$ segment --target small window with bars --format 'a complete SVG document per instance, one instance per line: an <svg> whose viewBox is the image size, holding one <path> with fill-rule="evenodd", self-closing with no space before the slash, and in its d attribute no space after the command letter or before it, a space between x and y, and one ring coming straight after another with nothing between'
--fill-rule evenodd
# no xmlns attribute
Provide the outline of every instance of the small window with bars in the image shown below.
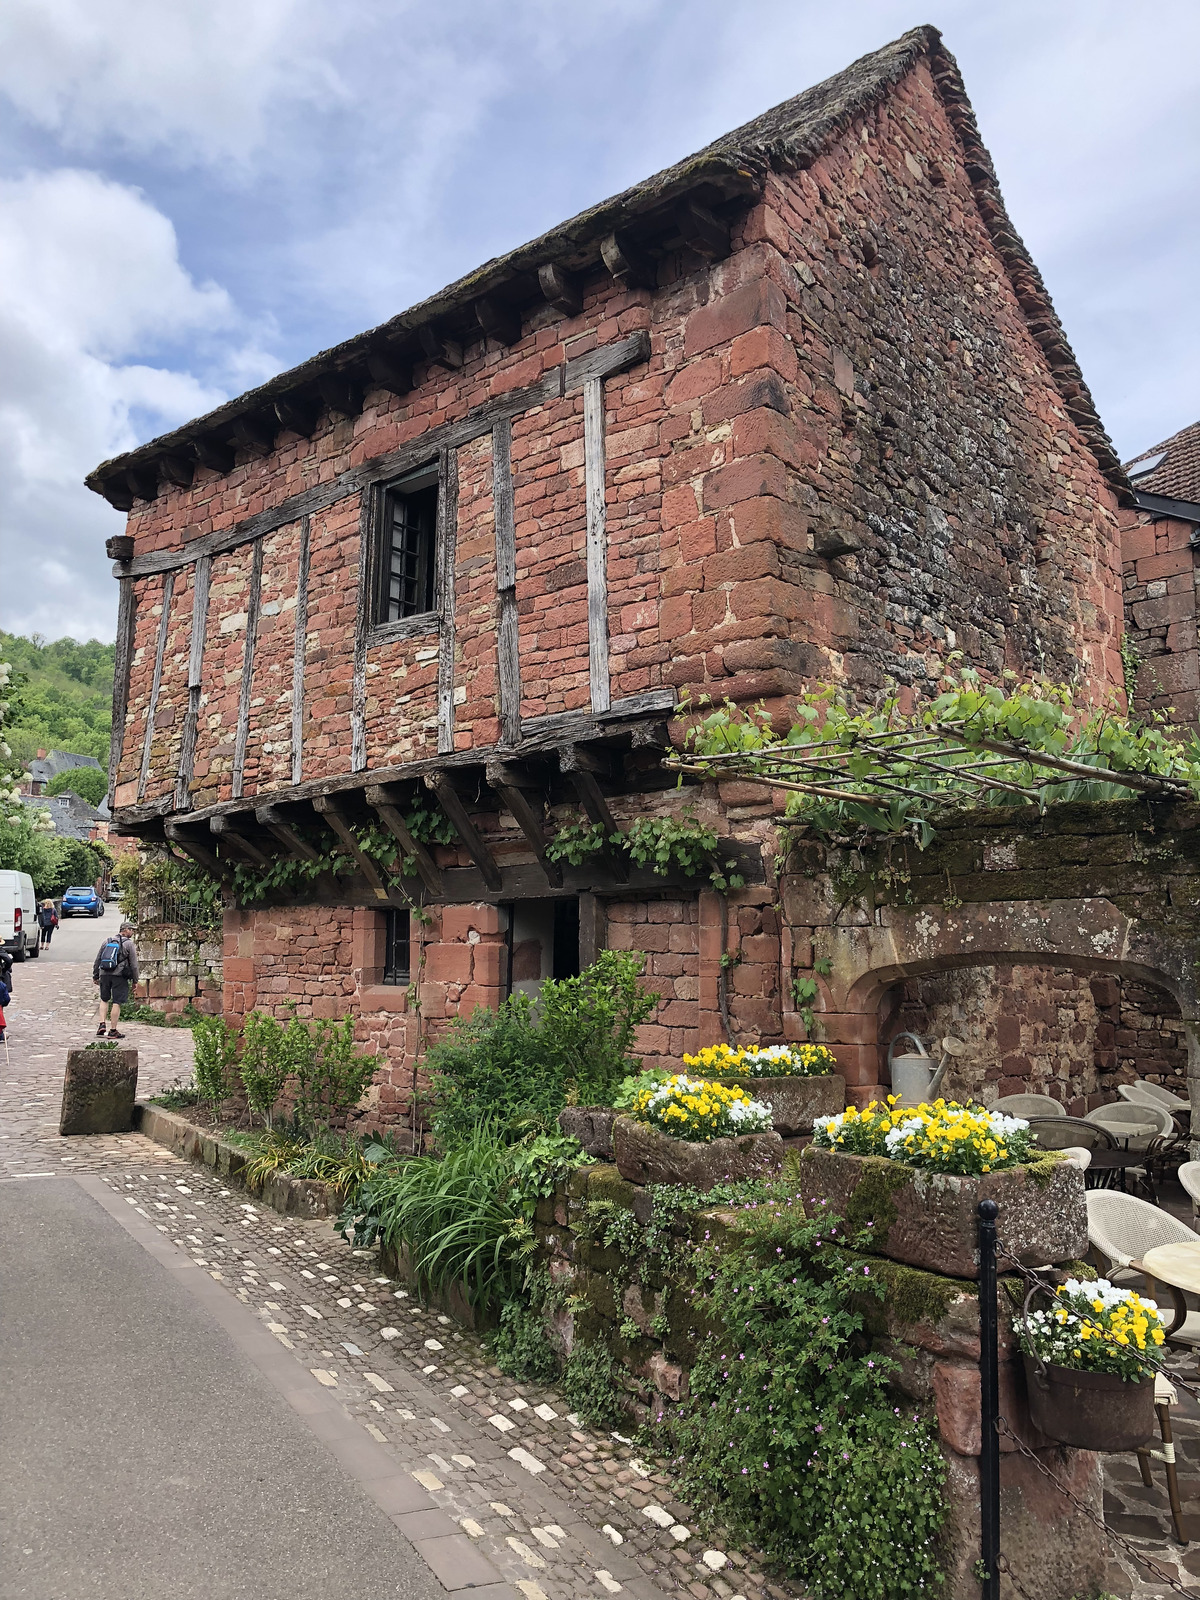
<svg viewBox="0 0 1200 1600"><path fill-rule="evenodd" d="M386 921L383 972L383 983L405 986L409 985L411 973L411 930L410 911L393 909L385 913Z"/></svg>
<svg viewBox="0 0 1200 1600"><path fill-rule="evenodd" d="M438 467L431 466L393 484L384 493L375 623L379 626L433 611L436 604L436 570L438 503Z"/></svg>

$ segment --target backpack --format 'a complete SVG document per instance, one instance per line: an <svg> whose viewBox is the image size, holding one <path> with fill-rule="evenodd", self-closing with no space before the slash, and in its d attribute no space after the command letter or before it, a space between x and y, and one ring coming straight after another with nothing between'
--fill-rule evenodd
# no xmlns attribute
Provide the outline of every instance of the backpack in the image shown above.
<svg viewBox="0 0 1200 1600"><path fill-rule="evenodd" d="M125 954L122 941L119 936L113 936L107 940L101 949L99 957L99 968L102 973L115 974L125 961Z"/></svg>

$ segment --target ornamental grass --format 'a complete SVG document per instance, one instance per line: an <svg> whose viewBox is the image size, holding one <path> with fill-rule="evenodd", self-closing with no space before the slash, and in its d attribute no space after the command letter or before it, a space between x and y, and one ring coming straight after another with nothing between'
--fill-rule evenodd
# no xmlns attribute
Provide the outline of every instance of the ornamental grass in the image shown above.
<svg viewBox="0 0 1200 1600"><path fill-rule="evenodd" d="M707 1142L717 1138L767 1131L772 1127L772 1110L764 1103L750 1098L743 1088L678 1074L635 1095L630 1108L631 1116L674 1137L692 1142Z"/></svg>
<svg viewBox="0 0 1200 1600"><path fill-rule="evenodd" d="M683 1055L684 1066L698 1069L705 1078L719 1078L725 1076L777 1077L792 1076L823 1076L837 1072L837 1062L831 1051L822 1044L777 1045L753 1048L736 1048L723 1043L702 1048L696 1055Z"/></svg>
<svg viewBox="0 0 1200 1600"><path fill-rule="evenodd" d="M1070 1369L1112 1374L1132 1383L1152 1375L1158 1364L1151 1358L1166 1338L1156 1303L1102 1279L1087 1281L1070 1279L1056 1289L1052 1306L1046 1310L1032 1311L1017 1324L1021 1350L1045 1363Z"/></svg>
<svg viewBox="0 0 1200 1600"><path fill-rule="evenodd" d="M1034 1141L1028 1122L972 1104L961 1104L941 1099L912 1108L898 1106L894 1095L885 1102L872 1102L863 1110L853 1107L836 1115L815 1119L813 1143L816 1147L854 1154L882 1156L921 1169L960 1175L980 1175L1029 1162Z"/></svg>

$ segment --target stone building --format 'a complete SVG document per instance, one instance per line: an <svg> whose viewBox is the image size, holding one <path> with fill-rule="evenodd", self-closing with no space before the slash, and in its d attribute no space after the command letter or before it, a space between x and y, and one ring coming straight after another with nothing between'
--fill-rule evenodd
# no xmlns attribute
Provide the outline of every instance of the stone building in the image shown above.
<svg viewBox="0 0 1200 1600"><path fill-rule="evenodd" d="M227 915L223 998L230 1017L293 1000L316 1015L356 1014L361 1036L387 1053L376 1114L404 1116L422 1041L449 1018L587 962L601 947L644 949L661 1003L641 1047L666 1060L713 1039L799 1037L791 980L812 968L811 930L778 897L772 803L739 784L680 792L659 764L682 698L709 695L781 710L800 687L828 681L868 699L892 679L915 697L956 652L986 673L1040 671L1099 695L1122 685L1120 508L1133 500L1036 268L1011 225L956 66L934 29L922 28L372 330L94 471L88 484L129 515L127 533L110 541L121 596L112 763L115 825L129 834L170 843L216 871L314 855L316 838L338 838L359 871L265 894ZM997 1024L994 1081L1035 1087L1038 1033L1052 1082L1066 1053L1080 1069L1055 1091L1073 1100L1098 1092L1089 1053L1116 1000L1078 974L1039 969L1018 1006L1009 968L994 964L891 991L879 1007L878 1033L919 1012L932 1027L988 1004ZM620 829L691 804L741 860L746 886L727 895L677 872L667 878L602 855L577 869L546 856L547 834L580 818ZM860 1098L879 1085L882 1057L860 1019L830 1035ZM414 866L402 880L361 847L366 825L384 828Z"/></svg>
<svg viewBox="0 0 1200 1600"><path fill-rule="evenodd" d="M1134 672L1131 697L1142 714L1160 712L1181 729L1195 729L1200 721L1200 614L1197 609L1200 538L1200 425L1197 421L1127 464L1134 492L1133 502L1121 511L1126 617L1127 654Z"/></svg>

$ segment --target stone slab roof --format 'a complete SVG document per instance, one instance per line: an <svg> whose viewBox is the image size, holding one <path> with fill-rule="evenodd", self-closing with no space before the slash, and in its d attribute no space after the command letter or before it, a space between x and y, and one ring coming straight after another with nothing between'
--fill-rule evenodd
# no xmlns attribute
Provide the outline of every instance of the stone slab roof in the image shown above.
<svg viewBox="0 0 1200 1600"><path fill-rule="evenodd" d="M337 345L188 424L101 464L86 480L88 486L126 508L131 496L151 499L162 458L192 458L192 446L203 436L225 441L238 420L272 415L275 401L312 394L320 381L338 375L360 378L372 352L400 360L422 359L421 331L435 329L452 337L481 335L476 306L485 299L510 310L542 298L537 269L550 264L571 272L595 266L603 259L601 246L616 234L641 249L670 248L679 241L678 211L686 199L718 213L749 204L760 192L769 171L793 171L810 164L842 129L886 94L919 60L925 57L962 146L965 167L985 223L1009 273L1033 335L1047 357L1067 409L1117 493L1126 500L1130 489L1038 272L1007 215L990 157L980 138L958 68L936 28L926 25L912 30L827 79L716 140L692 156L595 205L534 240L486 264L380 326Z"/></svg>
<svg viewBox="0 0 1200 1600"><path fill-rule="evenodd" d="M1124 465L1137 490L1185 502L1200 503L1200 420L1184 428L1169 438ZM1138 464L1152 461L1158 456L1162 457L1147 474L1139 475Z"/></svg>

